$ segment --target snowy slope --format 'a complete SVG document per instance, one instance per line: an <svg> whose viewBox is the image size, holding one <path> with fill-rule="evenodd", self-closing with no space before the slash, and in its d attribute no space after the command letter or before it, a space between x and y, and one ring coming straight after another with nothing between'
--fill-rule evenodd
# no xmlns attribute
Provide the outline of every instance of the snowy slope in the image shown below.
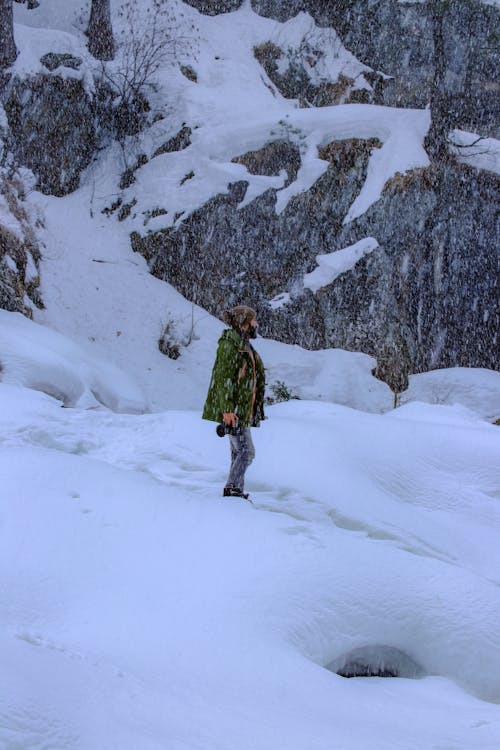
<svg viewBox="0 0 500 750"><path fill-rule="evenodd" d="M223 329L222 323L187 301L171 287L150 275L144 259L130 251L127 227L99 214L91 216L88 208L92 187L85 187L63 200L39 195L32 198L45 217L46 229L42 235L46 248L42 264L42 294L47 309L35 313L35 320L77 341L98 360L109 359L133 378L142 393L148 409L184 408L201 410L208 386L217 340ZM260 339L257 346L266 363L268 384L283 380L293 393L303 398L318 398L377 412L391 408L393 397L388 387L370 374L376 362L367 355L336 350L310 352L298 347ZM181 357L176 360L169 359L158 350L158 340L165 326L170 321L175 340L180 342Z"/></svg>
<svg viewBox="0 0 500 750"><path fill-rule="evenodd" d="M401 396L401 402L419 401L434 404L460 404L493 422L500 418L500 373L478 368L455 368L437 370L410 376L408 389Z"/></svg>

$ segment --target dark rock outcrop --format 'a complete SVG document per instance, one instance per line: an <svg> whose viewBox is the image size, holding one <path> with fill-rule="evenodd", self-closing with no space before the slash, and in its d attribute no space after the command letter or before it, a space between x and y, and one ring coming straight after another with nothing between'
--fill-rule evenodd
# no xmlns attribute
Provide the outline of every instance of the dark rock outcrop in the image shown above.
<svg viewBox="0 0 500 750"><path fill-rule="evenodd" d="M96 128L93 103L87 94L82 81L54 76L40 76L14 81L11 85L4 105L11 134L11 146L17 163L29 167L37 177L39 190L57 196L65 195L78 187L81 173L89 164L96 148Z"/></svg>
<svg viewBox="0 0 500 750"><path fill-rule="evenodd" d="M243 0L182 0L187 4L195 8L204 14L213 16L237 10L242 4Z"/></svg>
<svg viewBox="0 0 500 750"><path fill-rule="evenodd" d="M191 144L192 129L184 124L177 134L168 140L157 149L153 154L153 158L166 153L170 153L182 150L190 146Z"/></svg>
<svg viewBox="0 0 500 750"><path fill-rule="evenodd" d="M56 53L50 52L43 56L40 61L48 70L53 71L60 67L66 67L74 70L78 70L82 64L82 58L73 55L68 53Z"/></svg>
<svg viewBox="0 0 500 750"><path fill-rule="evenodd" d="M339 657L325 667L345 678L360 677L402 677L408 679L417 679L423 677L425 673L423 669L412 657L400 650L391 646L379 645L371 645L357 648Z"/></svg>
<svg viewBox="0 0 500 750"><path fill-rule="evenodd" d="M40 74L22 79L16 78L9 82L2 94L4 107L8 123L8 144L15 163L29 168L37 177L37 187L41 192L57 196L63 196L78 188L82 171L87 168L97 150L110 142L113 137L122 142L127 136L138 134L145 126L150 104L140 92L126 100L120 99L112 87L102 80L96 80L94 92L89 95L82 78Z"/></svg>
<svg viewBox="0 0 500 750"><path fill-rule="evenodd" d="M256 151L252 151L233 159L233 162L245 165L249 173L257 175L278 176L283 168L288 174L285 187L295 180L301 164L300 152L297 146L290 141L284 140L277 140L269 143L263 148Z"/></svg>
<svg viewBox="0 0 500 750"><path fill-rule="evenodd" d="M303 11L313 14L312 2L308 0L251 0L252 8L260 15L284 22L292 18L300 12ZM319 22L318 16L320 9L320 4L318 1L313 17ZM330 25L330 19L325 16L325 22L321 25ZM323 3L326 7L327 0Z"/></svg>
<svg viewBox="0 0 500 750"><path fill-rule="evenodd" d="M195 69L190 65L181 65L180 68L181 73L189 80L194 83L197 83L198 79L198 75Z"/></svg>

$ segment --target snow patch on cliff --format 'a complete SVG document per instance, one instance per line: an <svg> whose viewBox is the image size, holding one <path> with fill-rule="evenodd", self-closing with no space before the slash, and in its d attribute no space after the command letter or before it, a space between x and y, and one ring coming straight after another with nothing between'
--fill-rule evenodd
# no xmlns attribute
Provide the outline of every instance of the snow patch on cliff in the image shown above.
<svg viewBox="0 0 500 750"><path fill-rule="evenodd" d="M458 157L461 162L477 168L493 172L500 176L500 140L492 138L483 137L477 134L459 130L455 130L450 133L450 151Z"/></svg>
<svg viewBox="0 0 500 750"><path fill-rule="evenodd" d="M304 287L308 288L314 293L320 289L332 283L338 276L347 271L351 270L362 257L376 249L379 245L376 239L372 237L366 237L352 245L327 254L321 254L316 257L318 265L314 270L304 276Z"/></svg>
<svg viewBox="0 0 500 750"><path fill-rule="evenodd" d="M362 77L363 72L372 72L371 68L357 60L354 55L345 48L335 30L330 27L319 27L308 13L299 12L296 16L277 27L269 40L284 52L277 62L278 71L282 74L286 73L289 67L298 63L304 66L310 81L313 85L336 82L340 75L353 79L355 88L371 88L367 81Z"/></svg>

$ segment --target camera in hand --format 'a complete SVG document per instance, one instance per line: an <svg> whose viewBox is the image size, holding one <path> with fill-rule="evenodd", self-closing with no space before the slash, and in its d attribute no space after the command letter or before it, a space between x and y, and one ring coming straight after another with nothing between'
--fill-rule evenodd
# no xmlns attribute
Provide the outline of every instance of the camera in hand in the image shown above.
<svg viewBox="0 0 500 750"><path fill-rule="evenodd" d="M235 435L239 434L240 429L238 425L234 426L230 425L226 425L225 423L219 423L216 428L216 432L219 437L224 437L227 435Z"/></svg>

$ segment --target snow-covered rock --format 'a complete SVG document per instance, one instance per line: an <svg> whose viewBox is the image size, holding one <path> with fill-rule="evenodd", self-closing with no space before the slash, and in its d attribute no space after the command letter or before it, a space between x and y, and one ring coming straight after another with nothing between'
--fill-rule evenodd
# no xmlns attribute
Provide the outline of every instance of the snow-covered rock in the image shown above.
<svg viewBox="0 0 500 750"><path fill-rule="evenodd" d="M402 394L400 399L402 404L414 401L419 401L439 405L447 405L460 404L480 415L485 419L492 421L500 418L500 373L495 371L476 368L464 368L458 367L432 371L410 376L408 389Z"/></svg>

